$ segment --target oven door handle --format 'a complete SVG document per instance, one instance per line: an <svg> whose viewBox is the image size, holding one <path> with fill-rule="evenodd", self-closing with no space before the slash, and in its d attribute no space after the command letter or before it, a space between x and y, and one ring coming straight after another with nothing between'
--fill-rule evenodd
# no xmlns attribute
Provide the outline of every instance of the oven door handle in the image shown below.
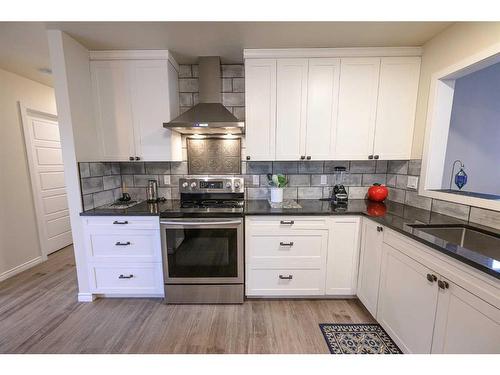
<svg viewBox="0 0 500 375"><path fill-rule="evenodd" d="M242 224L242 220L232 220L228 221L201 221L197 222L179 221L160 221L160 224L165 225L183 225L187 226L206 225L215 225L236 224Z"/></svg>

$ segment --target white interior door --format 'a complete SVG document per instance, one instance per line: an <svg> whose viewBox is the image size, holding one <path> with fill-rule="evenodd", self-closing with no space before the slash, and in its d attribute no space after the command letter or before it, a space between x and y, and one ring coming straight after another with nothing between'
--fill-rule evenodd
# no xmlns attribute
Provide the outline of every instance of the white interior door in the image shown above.
<svg viewBox="0 0 500 375"><path fill-rule="evenodd" d="M59 129L57 119L54 115L42 113L25 108L21 106L23 117L23 125L30 173L41 247L43 257L72 243L71 231L64 175Z"/></svg>

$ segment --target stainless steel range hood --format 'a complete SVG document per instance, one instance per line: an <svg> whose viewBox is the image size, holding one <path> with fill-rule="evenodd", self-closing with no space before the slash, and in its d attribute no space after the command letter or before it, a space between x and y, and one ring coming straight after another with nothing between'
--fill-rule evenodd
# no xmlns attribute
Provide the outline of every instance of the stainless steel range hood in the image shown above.
<svg viewBox="0 0 500 375"><path fill-rule="evenodd" d="M173 130L183 134L244 134L244 122L239 121L234 115L221 104L221 90L220 57L199 57L199 95L200 103L190 109L171 121L162 125L166 128Z"/></svg>

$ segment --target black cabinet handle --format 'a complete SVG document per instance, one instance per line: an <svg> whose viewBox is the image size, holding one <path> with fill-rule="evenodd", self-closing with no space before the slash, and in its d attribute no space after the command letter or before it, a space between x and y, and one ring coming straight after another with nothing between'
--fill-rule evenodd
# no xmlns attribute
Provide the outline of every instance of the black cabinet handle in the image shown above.
<svg viewBox="0 0 500 375"><path fill-rule="evenodd" d="M117 242L116 241L115 246L127 246L131 245L131 242L127 241L128 242Z"/></svg>
<svg viewBox="0 0 500 375"><path fill-rule="evenodd" d="M426 277L428 281L432 283L436 281L437 279L436 275L431 274L427 274Z"/></svg>
<svg viewBox="0 0 500 375"><path fill-rule="evenodd" d="M294 245L294 242L280 242L280 246L288 246L290 247Z"/></svg>
<svg viewBox="0 0 500 375"><path fill-rule="evenodd" d="M128 224L128 221L114 221L113 224L121 225L125 225Z"/></svg>
<svg viewBox="0 0 500 375"><path fill-rule="evenodd" d="M250 160L252 158L250 156L246 156L246 160Z"/></svg>
<svg viewBox="0 0 500 375"><path fill-rule="evenodd" d="M438 283L439 288L444 289L442 290L447 289L449 288L449 283L445 281L439 280Z"/></svg>
<svg viewBox="0 0 500 375"><path fill-rule="evenodd" d="M374 156L373 155L369 155L368 158L369 160L370 158L370 160L374 158Z"/></svg>
<svg viewBox="0 0 500 375"><path fill-rule="evenodd" d="M130 279L134 277L134 275L132 274L125 276L127 275L120 274L118 278L121 279Z"/></svg>
<svg viewBox="0 0 500 375"><path fill-rule="evenodd" d="M138 161L139 159L140 161L140 157L136 156L135 159L136 160Z"/></svg>
<svg viewBox="0 0 500 375"><path fill-rule="evenodd" d="M375 159L379 159L379 155L375 155L374 158Z"/></svg>
<svg viewBox="0 0 500 375"><path fill-rule="evenodd" d="M311 156L307 156L306 158L307 160L311 160Z"/></svg>
<svg viewBox="0 0 500 375"><path fill-rule="evenodd" d="M299 157L301 158L299 159L304 160L305 158L305 156L303 155Z"/></svg>
<svg viewBox="0 0 500 375"><path fill-rule="evenodd" d="M134 159L134 157L130 156L129 159L131 161L135 160Z"/></svg>
<svg viewBox="0 0 500 375"><path fill-rule="evenodd" d="M285 225L293 225L294 223L294 221L292 220L286 221L288 220L282 220L281 219L280 224Z"/></svg>
<svg viewBox="0 0 500 375"><path fill-rule="evenodd" d="M291 275L285 276L280 274L279 277L279 279L285 280L289 280L293 279L293 275Z"/></svg>

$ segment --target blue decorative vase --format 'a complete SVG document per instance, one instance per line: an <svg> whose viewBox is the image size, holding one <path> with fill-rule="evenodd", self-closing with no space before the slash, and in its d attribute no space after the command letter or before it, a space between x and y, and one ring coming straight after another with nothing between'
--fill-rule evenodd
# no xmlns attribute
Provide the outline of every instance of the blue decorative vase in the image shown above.
<svg viewBox="0 0 500 375"><path fill-rule="evenodd" d="M462 167L455 176L454 183L455 181L455 184L460 190L466 185L467 181L467 175L463 169Z"/></svg>

